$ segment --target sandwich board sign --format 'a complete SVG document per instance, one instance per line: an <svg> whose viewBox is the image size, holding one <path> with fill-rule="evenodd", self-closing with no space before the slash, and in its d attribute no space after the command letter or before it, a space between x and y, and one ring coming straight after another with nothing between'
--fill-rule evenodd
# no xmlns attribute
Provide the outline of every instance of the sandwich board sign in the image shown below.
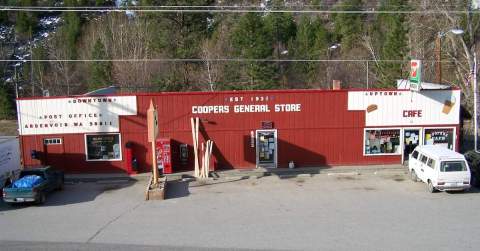
<svg viewBox="0 0 480 251"><path fill-rule="evenodd" d="M410 78L409 76L410 84L410 90L415 91L419 91L421 90L422 72L422 64L421 60L411 60L410 63Z"/></svg>

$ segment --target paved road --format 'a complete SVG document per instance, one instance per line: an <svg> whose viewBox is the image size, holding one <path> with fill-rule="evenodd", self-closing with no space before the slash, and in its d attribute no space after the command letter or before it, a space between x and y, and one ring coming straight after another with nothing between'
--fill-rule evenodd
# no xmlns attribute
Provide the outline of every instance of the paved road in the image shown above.
<svg viewBox="0 0 480 251"><path fill-rule="evenodd" d="M480 195L477 190L467 193L427 193L425 184L412 182L404 175L385 172L376 174L350 175L322 175L284 179L276 177L266 177L258 179L228 180L221 184L188 187L186 182L173 183L170 196L177 197L162 201L143 201L144 182L109 184L83 183L66 186L66 190L51 195L44 206L31 206L9 207L0 203L0 249L23 250L61 250L65 248L80 250L126 250L130 249L149 250L154 246L167 250L227 249L302 250L447 250L455 249L478 250L480 246L480 213Z"/></svg>

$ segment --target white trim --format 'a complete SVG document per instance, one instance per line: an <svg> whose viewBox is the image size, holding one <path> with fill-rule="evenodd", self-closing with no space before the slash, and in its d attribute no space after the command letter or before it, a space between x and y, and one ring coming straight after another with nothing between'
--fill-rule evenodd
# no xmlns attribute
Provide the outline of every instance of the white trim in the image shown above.
<svg viewBox="0 0 480 251"><path fill-rule="evenodd" d="M121 161L123 160L122 147L122 142L121 133L94 133L92 134L84 134L84 138L85 154L85 160L89 162L94 162L105 161L109 162L112 161ZM118 159L96 159L94 160L88 159L88 153L87 140L87 136L91 136L92 135L118 135L119 137L120 154L120 158Z"/></svg>
<svg viewBox="0 0 480 251"><path fill-rule="evenodd" d="M452 141L453 151L456 151L456 127L451 127L453 126L448 127L444 127L440 126L441 127L423 127L423 133L422 138L426 137L425 136L425 130L430 129L453 129L453 136ZM423 145L425 145L425 139L423 142Z"/></svg>
<svg viewBox="0 0 480 251"><path fill-rule="evenodd" d="M396 127L388 128L382 127L380 128L371 127L367 128L364 128L363 139L363 156L390 156L403 155L402 149L403 135L403 131L401 127ZM366 132L368 130L399 130L400 132L399 137L400 135L400 143L399 147L401 152L399 153L386 153L370 154L366 154L365 152Z"/></svg>
<svg viewBox="0 0 480 251"><path fill-rule="evenodd" d="M278 138L277 129L260 129L255 131L255 136L256 156L256 165L257 169L258 167L277 168L278 166ZM274 161L273 166L259 163L259 146L258 133L260 132L273 132L274 134L275 151L274 152Z"/></svg>
<svg viewBox="0 0 480 251"><path fill-rule="evenodd" d="M58 137L54 138L44 138L43 141L43 145L59 145L63 144L63 139L61 137ZM50 141L54 141L52 140L57 140L60 142L58 143L54 143L52 142ZM51 142L48 142L45 141L49 141Z"/></svg>

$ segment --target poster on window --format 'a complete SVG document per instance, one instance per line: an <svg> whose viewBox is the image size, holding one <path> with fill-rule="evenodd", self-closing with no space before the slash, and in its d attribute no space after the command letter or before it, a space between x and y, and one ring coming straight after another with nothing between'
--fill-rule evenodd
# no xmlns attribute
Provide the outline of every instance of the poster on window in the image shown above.
<svg viewBox="0 0 480 251"><path fill-rule="evenodd" d="M427 145L437 145L442 146L449 149L454 150L453 142L454 133L454 129L452 128L437 128L435 129L425 129L425 133L424 137L426 146Z"/></svg>
<svg viewBox="0 0 480 251"><path fill-rule="evenodd" d="M383 129L375 130L365 130L365 155L386 154L400 154L400 129Z"/></svg>
<svg viewBox="0 0 480 251"><path fill-rule="evenodd" d="M103 134L101 135L86 135L87 160L95 161L102 160L107 160L105 161L114 160L121 160L120 138L120 134Z"/></svg>

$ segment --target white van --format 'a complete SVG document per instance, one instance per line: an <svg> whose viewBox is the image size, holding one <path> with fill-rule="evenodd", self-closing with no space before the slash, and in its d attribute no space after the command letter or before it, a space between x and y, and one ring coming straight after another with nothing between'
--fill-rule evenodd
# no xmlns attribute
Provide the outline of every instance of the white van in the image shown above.
<svg viewBox="0 0 480 251"><path fill-rule="evenodd" d="M18 177L21 168L20 157L19 141L18 137L7 137L1 136L0 139L0 193L2 188L8 185Z"/></svg>
<svg viewBox="0 0 480 251"><path fill-rule="evenodd" d="M411 177L413 181L418 181L420 180L427 183L428 191L433 193L438 190L441 191L464 191L470 189L470 169L463 155L443 147L432 145L417 146L410 156L408 165Z"/></svg>

